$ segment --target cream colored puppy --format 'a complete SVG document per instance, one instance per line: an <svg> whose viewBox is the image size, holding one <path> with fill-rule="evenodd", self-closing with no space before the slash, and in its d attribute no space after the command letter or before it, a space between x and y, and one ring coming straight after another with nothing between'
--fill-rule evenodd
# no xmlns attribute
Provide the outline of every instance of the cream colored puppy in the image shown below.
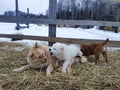
<svg viewBox="0 0 120 90"><path fill-rule="evenodd" d="M53 44L53 45L49 51L50 51L50 54L54 56L60 61L64 60L62 67L62 72L65 73L66 73L67 68L70 67L71 67L72 63L73 65L74 59L76 56L80 56L81 57L82 56L82 52L80 50L80 46L78 45L73 45L71 44L69 45L61 43L57 43Z"/></svg>
<svg viewBox="0 0 120 90"><path fill-rule="evenodd" d="M34 46L34 47L31 48L27 56L27 59L28 65L23 66L19 68L14 69L11 71L17 71L15 72L21 71L32 68L40 68L46 66L47 66L46 72L46 76L50 76L51 74L51 72L53 72L56 60L54 56L51 56L49 50L49 46L43 45L38 45L37 42Z"/></svg>

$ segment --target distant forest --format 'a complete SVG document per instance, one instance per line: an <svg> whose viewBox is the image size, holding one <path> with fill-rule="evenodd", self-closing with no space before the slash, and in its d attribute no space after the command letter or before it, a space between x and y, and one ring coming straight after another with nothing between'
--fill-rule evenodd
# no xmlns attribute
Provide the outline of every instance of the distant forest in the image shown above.
<svg viewBox="0 0 120 90"><path fill-rule="evenodd" d="M38 15L31 13L28 14L24 12L20 11L18 11L18 16L20 17L24 17L37 18L48 18L48 16L47 15L39 14ZM16 12L14 11L5 11L4 15L7 16L16 16Z"/></svg>
<svg viewBox="0 0 120 90"><path fill-rule="evenodd" d="M58 1L57 10L57 19L67 19L82 20L95 20L110 21L120 21L120 2L116 2L109 0L60 0Z"/></svg>
<svg viewBox="0 0 120 90"><path fill-rule="evenodd" d="M57 3L57 19L62 19L79 20L93 20L110 21L120 21L120 2L114 2L114 0L110 1L112 0L58 0ZM37 15L29 13L31 14L28 15L27 13L20 11L19 12L19 17L28 17L28 16L32 18L48 18L49 16L49 12L47 9L46 14L46 15L41 14ZM15 11L7 11L3 14L6 16L14 16L16 15Z"/></svg>

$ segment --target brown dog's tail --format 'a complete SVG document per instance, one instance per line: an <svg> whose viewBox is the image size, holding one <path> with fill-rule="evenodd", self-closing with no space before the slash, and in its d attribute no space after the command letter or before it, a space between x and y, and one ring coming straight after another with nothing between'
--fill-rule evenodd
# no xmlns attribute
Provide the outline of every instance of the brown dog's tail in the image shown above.
<svg viewBox="0 0 120 90"><path fill-rule="evenodd" d="M109 38L108 38L101 44L104 45L109 41Z"/></svg>

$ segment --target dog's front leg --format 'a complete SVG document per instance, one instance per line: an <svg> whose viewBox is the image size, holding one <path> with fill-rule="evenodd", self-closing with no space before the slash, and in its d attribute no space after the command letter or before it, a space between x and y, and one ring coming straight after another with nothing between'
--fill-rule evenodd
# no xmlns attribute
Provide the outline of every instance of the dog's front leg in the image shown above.
<svg viewBox="0 0 120 90"><path fill-rule="evenodd" d="M21 71L32 68L29 66L31 65L26 65L24 66L23 66L19 68L14 69L11 71L17 72Z"/></svg>
<svg viewBox="0 0 120 90"><path fill-rule="evenodd" d="M66 73L66 70L70 62L70 60L66 60L63 64L62 68L62 72L65 73Z"/></svg>
<svg viewBox="0 0 120 90"><path fill-rule="evenodd" d="M46 71L46 75L48 78L51 74L52 71L53 73L54 67L52 64L49 64L47 67Z"/></svg>

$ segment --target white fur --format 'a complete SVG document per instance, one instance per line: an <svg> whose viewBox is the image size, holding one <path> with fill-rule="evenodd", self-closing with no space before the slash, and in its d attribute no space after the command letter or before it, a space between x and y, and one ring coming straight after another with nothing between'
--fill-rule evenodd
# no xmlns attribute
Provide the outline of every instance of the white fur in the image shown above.
<svg viewBox="0 0 120 90"><path fill-rule="evenodd" d="M66 73L66 70L69 64L70 67L73 63L74 61L74 59L77 55L78 56L82 56L82 52L80 50L80 46L76 45L68 45L61 43L57 43L53 44L53 46L51 48L50 53L51 53L59 60L64 60L64 62L62 68L62 72Z"/></svg>

